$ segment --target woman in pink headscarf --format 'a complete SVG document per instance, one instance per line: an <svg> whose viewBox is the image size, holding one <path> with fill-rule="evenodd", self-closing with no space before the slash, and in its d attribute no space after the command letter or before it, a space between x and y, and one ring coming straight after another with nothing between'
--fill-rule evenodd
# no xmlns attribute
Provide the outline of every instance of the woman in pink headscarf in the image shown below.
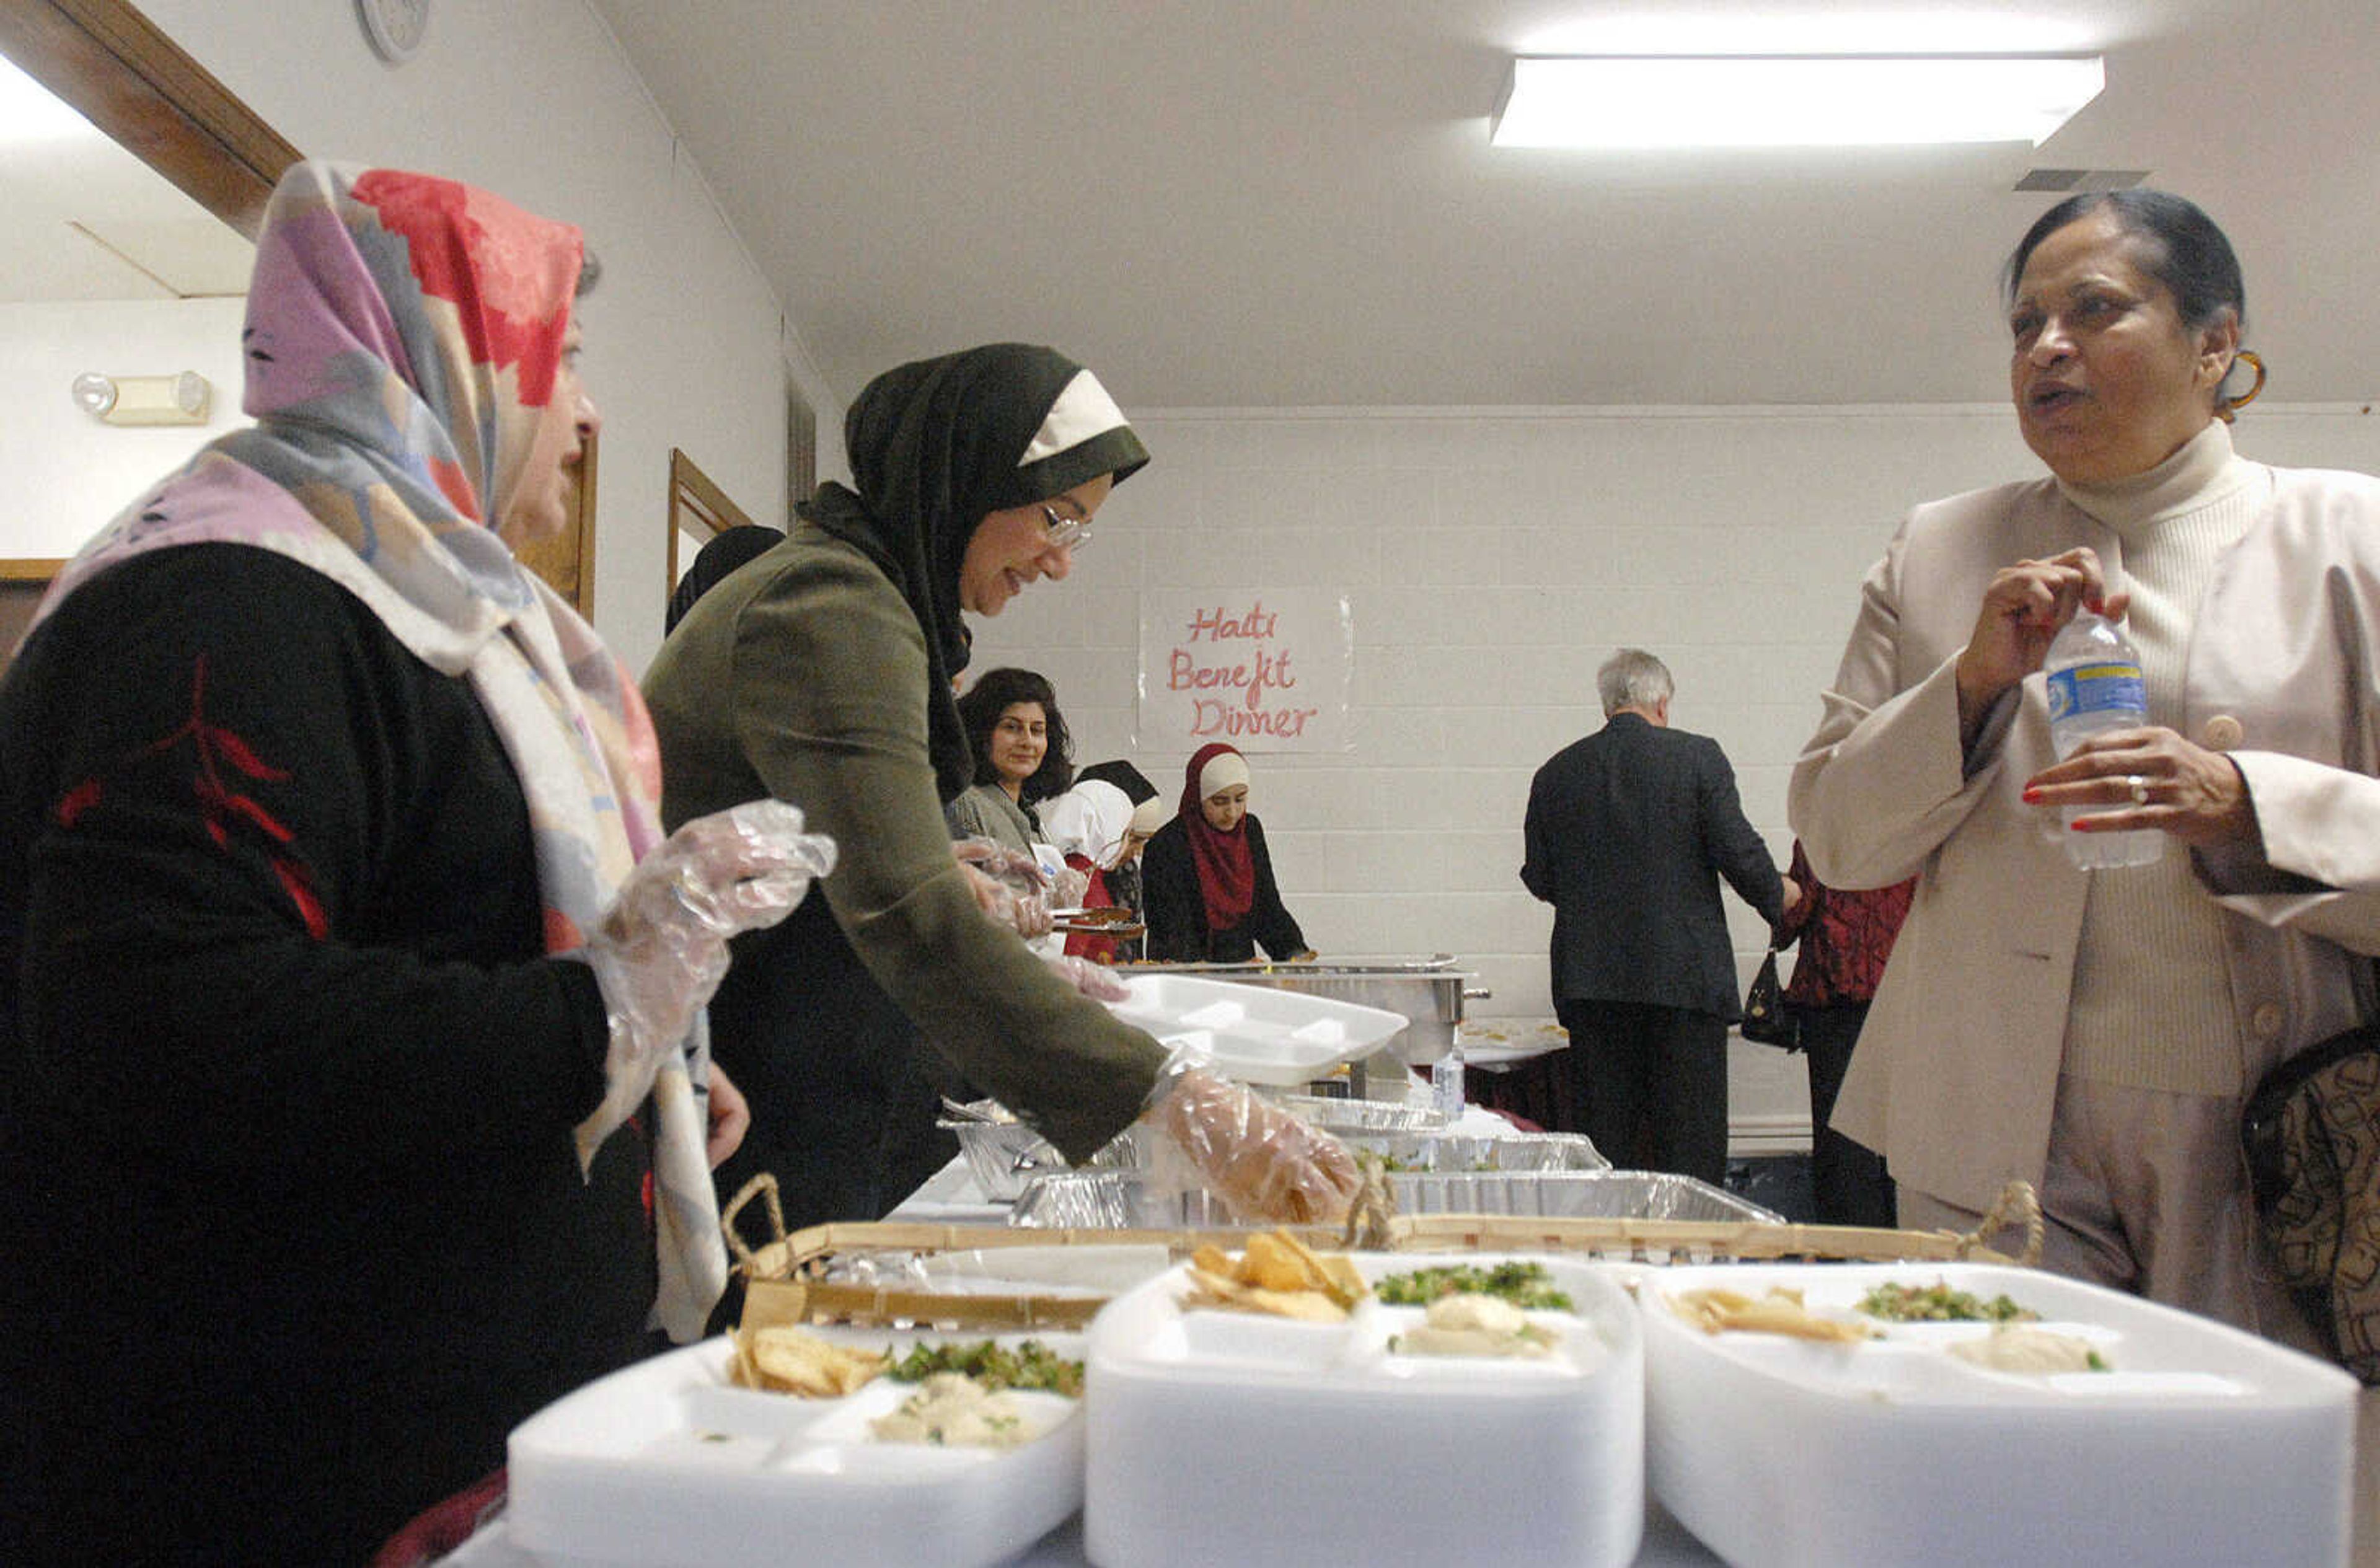
<svg viewBox="0 0 2380 1568"><path fill-rule="evenodd" d="M1261 824L1248 809L1250 774L1243 754L1226 744L1213 743L1200 748L1188 761L1178 814L1151 838L1142 857L1148 957L1156 962L1253 962L1258 946L1272 961L1310 959L1316 955L1281 899Z"/></svg>
<svg viewBox="0 0 2380 1568"><path fill-rule="evenodd" d="M0 690L0 1562L356 1563L408 1517L501 1465L508 1429L552 1398L642 1354L651 1328L691 1338L723 1286L725 1259L707 1164L740 1136L741 1099L707 1073L701 1009L726 966L726 937L782 918L832 857L774 802L659 832L653 734L635 687L589 627L511 553L565 524L571 473L598 419L577 377L580 234L464 185L419 175L301 163L284 176L264 217L244 334L249 426L217 440L111 521L62 572Z"/></svg>

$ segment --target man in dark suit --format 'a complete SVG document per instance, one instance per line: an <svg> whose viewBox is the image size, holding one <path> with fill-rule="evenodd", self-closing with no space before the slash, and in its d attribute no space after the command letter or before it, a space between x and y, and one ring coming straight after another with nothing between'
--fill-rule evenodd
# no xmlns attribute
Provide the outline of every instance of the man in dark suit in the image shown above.
<svg viewBox="0 0 2380 1568"><path fill-rule="evenodd" d="M1534 895L1556 906L1550 959L1556 1010L1571 1039L1566 1068L1586 1134L1616 1166L1673 1172L1718 1185L1724 1181L1727 1149L1726 1053L1729 1027L1740 1015L1739 983L1718 882L1721 877L1773 927L1796 895L1742 810L1731 769L1717 741L1669 728L1671 674L1652 653L1623 648L1597 671L1606 726L1557 753L1535 774L1528 801L1524 882Z"/></svg>

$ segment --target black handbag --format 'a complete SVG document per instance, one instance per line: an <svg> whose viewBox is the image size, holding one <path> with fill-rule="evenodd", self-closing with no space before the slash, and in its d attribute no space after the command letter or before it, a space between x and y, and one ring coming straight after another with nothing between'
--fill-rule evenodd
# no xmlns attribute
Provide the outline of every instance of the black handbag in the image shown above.
<svg viewBox="0 0 2380 1568"><path fill-rule="evenodd" d="M2279 1277L2310 1319L2325 1332L2336 1359L2366 1384L2380 1385L2380 1025L2366 1025L2306 1049L2274 1068L2257 1087L2242 1112L2242 1135L2260 1229L2277 1262Z"/></svg>
<svg viewBox="0 0 2380 1568"><path fill-rule="evenodd" d="M1755 1043L1780 1047L1790 1051L1800 1050L1797 1023L1785 1007L1778 970L1778 953L1771 945L1751 983L1744 999L1740 1031L1743 1039Z"/></svg>

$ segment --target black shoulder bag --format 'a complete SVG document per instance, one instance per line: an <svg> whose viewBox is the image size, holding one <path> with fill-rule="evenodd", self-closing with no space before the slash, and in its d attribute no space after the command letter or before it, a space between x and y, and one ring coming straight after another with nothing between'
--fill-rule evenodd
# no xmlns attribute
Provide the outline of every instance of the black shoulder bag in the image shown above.
<svg viewBox="0 0 2380 1568"><path fill-rule="evenodd" d="M2328 1335L2336 1359L2367 1385L2380 1385L2380 1024L2368 1024L2301 1051L2273 1069L2255 1088L2243 1112L2242 1135L2261 1230L2277 1262L2280 1278L2310 1319Z"/></svg>

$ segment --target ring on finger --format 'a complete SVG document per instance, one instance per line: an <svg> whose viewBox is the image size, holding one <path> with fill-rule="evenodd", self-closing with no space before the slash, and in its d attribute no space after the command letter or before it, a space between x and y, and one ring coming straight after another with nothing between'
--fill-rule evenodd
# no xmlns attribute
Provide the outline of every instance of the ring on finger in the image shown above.
<svg viewBox="0 0 2380 1568"><path fill-rule="evenodd" d="M2126 775L2125 781L2131 799L2135 806L2144 806L2149 802L2150 796L2148 784L2141 774Z"/></svg>

